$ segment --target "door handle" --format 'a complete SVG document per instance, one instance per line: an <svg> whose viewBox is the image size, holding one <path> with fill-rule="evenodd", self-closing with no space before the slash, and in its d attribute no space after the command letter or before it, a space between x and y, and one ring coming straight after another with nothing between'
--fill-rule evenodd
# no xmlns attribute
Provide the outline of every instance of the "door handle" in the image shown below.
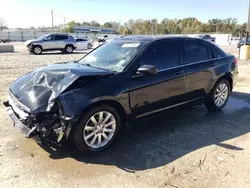
<svg viewBox="0 0 250 188"><path fill-rule="evenodd" d="M181 71L177 71L176 70L175 75L178 76L184 73L184 70L179 70Z"/></svg>

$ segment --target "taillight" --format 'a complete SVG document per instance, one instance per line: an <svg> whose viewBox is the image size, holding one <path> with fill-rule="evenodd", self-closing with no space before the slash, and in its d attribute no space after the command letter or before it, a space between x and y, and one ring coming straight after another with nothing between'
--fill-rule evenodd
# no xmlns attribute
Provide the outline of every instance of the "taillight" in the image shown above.
<svg viewBox="0 0 250 188"><path fill-rule="evenodd" d="M238 62L238 59L236 58L235 57L234 62L237 66Z"/></svg>

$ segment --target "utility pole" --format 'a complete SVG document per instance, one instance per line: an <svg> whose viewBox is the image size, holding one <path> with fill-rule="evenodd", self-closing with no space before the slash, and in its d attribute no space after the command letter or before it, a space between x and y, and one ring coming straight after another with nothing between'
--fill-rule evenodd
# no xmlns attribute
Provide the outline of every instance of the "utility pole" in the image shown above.
<svg viewBox="0 0 250 188"><path fill-rule="evenodd" d="M249 4L248 17L248 23L246 37L246 43L248 40L250 29L250 2L249 0Z"/></svg>
<svg viewBox="0 0 250 188"><path fill-rule="evenodd" d="M51 14L52 22L52 30L54 33L54 23L53 14L53 10L51 10Z"/></svg>
<svg viewBox="0 0 250 188"><path fill-rule="evenodd" d="M218 32L218 21L217 19L216 26L216 35Z"/></svg>

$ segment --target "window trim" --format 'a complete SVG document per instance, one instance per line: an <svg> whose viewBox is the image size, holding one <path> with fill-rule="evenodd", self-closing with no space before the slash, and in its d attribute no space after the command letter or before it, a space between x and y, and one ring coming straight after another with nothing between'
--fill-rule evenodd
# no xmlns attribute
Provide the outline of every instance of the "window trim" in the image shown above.
<svg viewBox="0 0 250 188"><path fill-rule="evenodd" d="M177 68L181 68L187 66L198 64L199 64L211 61L223 59L223 57L220 57L216 58L206 60L200 61L199 61L187 64L185 64L171 68L163 69L162 70L158 70L158 72L165 71Z"/></svg>

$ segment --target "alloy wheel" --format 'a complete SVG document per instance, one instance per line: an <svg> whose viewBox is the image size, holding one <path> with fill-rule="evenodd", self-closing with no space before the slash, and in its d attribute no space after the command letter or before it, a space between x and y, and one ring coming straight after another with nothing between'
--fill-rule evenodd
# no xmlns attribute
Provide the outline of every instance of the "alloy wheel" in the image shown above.
<svg viewBox="0 0 250 188"><path fill-rule="evenodd" d="M40 47L35 47L34 50L35 55L36 54L40 54L42 50L41 49Z"/></svg>
<svg viewBox="0 0 250 188"><path fill-rule="evenodd" d="M67 52L70 53L73 51L73 50L72 46L67 46L66 49Z"/></svg>
<svg viewBox="0 0 250 188"><path fill-rule="evenodd" d="M97 113L90 117L85 126L83 132L83 138L86 144L90 147L96 149L100 148L104 146L109 143L109 141L113 138L116 128L116 122L115 117L109 112L105 111L101 111Z"/></svg>
<svg viewBox="0 0 250 188"><path fill-rule="evenodd" d="M214 96L214 101L215 105L219 107L223 106L226 102L228 97L229 91L228 87L226 83L222 82L217 88Z"/></svg>

